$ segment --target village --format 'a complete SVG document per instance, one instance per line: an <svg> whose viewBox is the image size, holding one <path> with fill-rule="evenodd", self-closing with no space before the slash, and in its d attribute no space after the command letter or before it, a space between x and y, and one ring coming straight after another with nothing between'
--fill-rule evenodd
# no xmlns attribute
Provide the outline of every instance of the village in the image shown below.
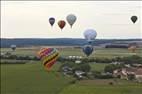
<svg viewBox="0 0 142 94"><path fill-rule="evenodd" d="M77 78L78 80L89 79L93 77L93 79L109 79L114 78L126 80L130 80L135 82L142 83L142 64L135 63L131 64L126 64L123 62L118 62L118 61L110 63L106 66L104 67L104 71L99 72L89 71L91 70L89 64L84 63L81 61L82 57L80 56L68 56L68 59L71 60L75 60L74 62L70 62L63 65L65 66L62 66L61 71L62 71L64 75L69 75L67 76L71 75ZM78 66L83 66L81 67L76 67ZM97 63L95 62L90 62L93 63ZM84 66L82 65L85 64Z"/></svg>

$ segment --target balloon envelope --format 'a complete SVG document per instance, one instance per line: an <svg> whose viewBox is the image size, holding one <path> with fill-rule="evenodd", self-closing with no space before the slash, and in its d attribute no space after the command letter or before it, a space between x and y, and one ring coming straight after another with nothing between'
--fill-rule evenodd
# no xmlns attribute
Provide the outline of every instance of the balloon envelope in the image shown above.
<svg viewBox="0 0 142 94"><path fill-rule="evenodd" d="M62 30L66 24L67 23L63 20L59 20L61 21L58 21L58 25Z"/></svg>
<svg viewBox="0 0 142 94"><path fill-rule="evenodd" d="M95 37L96 39L97 33L95 30L91 29L87 29L86 31L85 29L84 35L85 39L89 41L94 41Z"/></svg>
<svg viewBox="0 0 142 94"><path fill-rule="evenodd" d="M136 51L137 47L135 46L131 46L127 49L134 53Z"/></svg>
<svg viewBox="0 0 142 94"><path fill-rule="evenodd" d="M41 49L38 53L38 56L42 61L46 69L47 67L48 71L55 63L59 55L59 51L58 53L57 49L53 48L45 48Z"/></svg>
<svg viewBox="0 0 142 94"><path fill-rule="evenodd" d="M72 26L75 22L76 20L77 19L75 15L71 14L69 14L66 18L67 22L70 24L71 28Z"/></svg>
<svg viewBox="0 0 142 94"><path fill-rule="evenodd" d="M55 18L51 17L50 19L49 17L49 22L51 26L53 26L55 22Z"/></svg>
<svg viewBox="0 0 142 94"><path fill-rule="evenodd" d="M131 19L134 24L137 20L138 19L137 16L132 16Z"/></svg>
<svg viewBox="0 0 142 94"><path fill-rule="evenodd" d="M16 50L16 45L11 45L11 48L13 51Z"/></svg>
<svg viewBox="0 0 142 94"><path fill-rule="evenodd" d="M83 51L86 55L87 56L91 55L93 51L93 46L89 45L86 45L83 47Z"/></svg>

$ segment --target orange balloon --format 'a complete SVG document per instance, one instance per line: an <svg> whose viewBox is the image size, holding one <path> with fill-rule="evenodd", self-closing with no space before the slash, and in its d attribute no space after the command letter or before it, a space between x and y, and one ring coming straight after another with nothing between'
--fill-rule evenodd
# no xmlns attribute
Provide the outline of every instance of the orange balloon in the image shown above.
<svg viewBox="0 0 142 94"><path fill-rule="evenodd" d="M66 24L67 23L63 20L59 20L61 21L58 21L58 25L62 30Z"/></svg>

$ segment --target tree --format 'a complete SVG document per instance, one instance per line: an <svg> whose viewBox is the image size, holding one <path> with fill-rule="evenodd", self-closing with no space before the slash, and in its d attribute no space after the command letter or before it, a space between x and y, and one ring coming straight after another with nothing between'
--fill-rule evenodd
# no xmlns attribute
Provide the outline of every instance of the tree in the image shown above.
<svg viewBox="0 0 142 94"><path fill-rule="evenodd" d="M76 64L73 68L73 70L80 70L84 72L89 72L91 68L89 64L87 63L82 63L80 64Z"/></svg>
<svg viewBox="0 0 142 94"><path fill-rule="evenodd" d="M116 69L119 69L125 66L123 64L119 64L113 65L115 64L109 64L111 65L107 65L104 69L105 72L107 72L114 73L112 72Z"/></svg>
<svg viewBox="0 0 142 94"><path fill-rule="evenodd" d="M65 62L65 63L61 65L60 69L61 71L64 66L65 68L65 66L73 69L73 73L74 72L77 70L79 70L85 72L89 72L91 68L89 64L87 63L83 63L77 64L73 62Z"/></svg>
<svg viewBox="0 0 142 94"><path fill-rule="evenodd" d="M129 80L134 80L135 79L135 75L133 74L129 74L128 77Z"/></svg>
<svg viewBox="0 0 142 94"><path fill-rule="evenodd" d="M95 78L100 78L101 74L101 72L97 71L93 71L92 74L93 74Z"/></svg>
<svg viewBox="0 0 142 94"><path fill-rule="evenodd" d="M137 63L142 64L142 57L141 57L137 55L132 55L134 56L124 57L123 60L126 64L130 64Z"/></svg>

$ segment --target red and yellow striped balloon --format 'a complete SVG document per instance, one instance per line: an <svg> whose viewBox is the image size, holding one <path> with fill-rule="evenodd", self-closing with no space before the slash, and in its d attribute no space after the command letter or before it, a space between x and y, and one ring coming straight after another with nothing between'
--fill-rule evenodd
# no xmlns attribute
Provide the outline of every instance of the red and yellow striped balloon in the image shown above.
<svg viewBox="0 0 142 94"><path fill-rule="evenodd" d="M46 68L49 70L55 63L59 55L59 53L57 49L55 48L42 48L38 53L38 57L42 60L45 67Z"/></svg>

